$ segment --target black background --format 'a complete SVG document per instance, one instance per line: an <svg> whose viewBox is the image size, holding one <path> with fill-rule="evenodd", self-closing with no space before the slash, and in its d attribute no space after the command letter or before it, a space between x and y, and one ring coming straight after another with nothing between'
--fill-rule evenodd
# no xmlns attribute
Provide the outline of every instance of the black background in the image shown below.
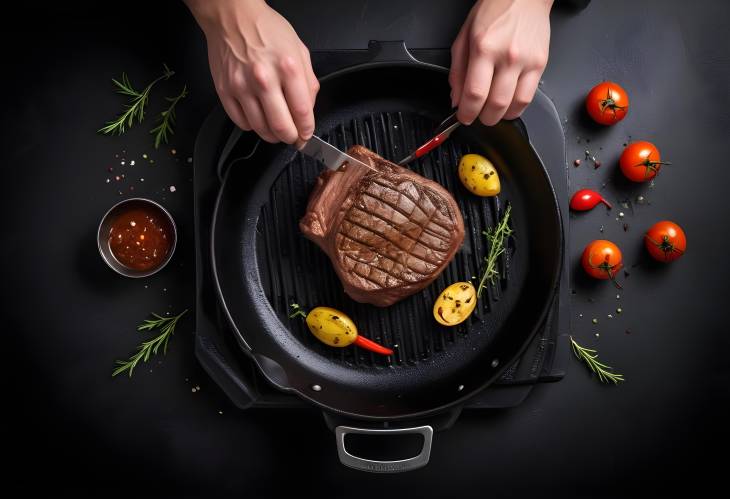
<svg viewBox="0 0 730 499"><path fill-rule="evenodd" d="M583 11L553 10L551 57L542 88L552 98L565 121L571 189L594 187L616 203L643 194L651 204L571 216L571 266L588 240L605 237L620 244L630 273L620 294L605 282L590 282L574 267L572 333L627 377L620 387L602 386L575 360L563 382L538 386L524 405L508 411L464 413L453 429L437 435L428 468L398 477L369 475L345 469L338 462L333 439L318 411L237 411L197 364L192 351L192 315L182 320L167 355L139 368L132 379L109 377L114 361L129 356L143 336L134 327L150 312L178 312L193 305L192 165L188 164L196 131L216 101L208 71L204 38L181 2L70 3L36 4L5 15L3 33L1 243L4 405L5 486L17 491L117 495L189 495L254 497L292 492L330 497L417 494L421 496L628 496L691 488L696 492L720 482L729 435L723 408L730 402L727 317L728 180L727 144L730 128L730 61L727 37L730 6L727 2L595 1ZM403 39L413 48L448 48L469 7L469 1L278 2L271 2L288 17L310 49L365 48L369 39ZM99 218L114 202L133 194L160 200L178 221L181 242L171 264L157 276L142 280L123 279L104 266L94 243ZM179 74L154 90L147 121L122 137L101 137L94 132L120 109L123 99L114 93L109 81L125 70L138 87L159 73L165 61ZM627 185L617 173L616 158L628 138L651 140L675 164L663 170L654 187ZM582 97L593 84L606 78L622 83L632 98L628 119L609 129L592 127L581 114ZM670 267L649 262L642 251L641 232L660 219L676 220L689 235L688 253ZM179 107L177 132L169 146L154 150L148 132L163 95L173 95L186 82L191 94ZM598 154L602 167L571 166L586 148ZM155 159L154 165L142 159L143 152Z"/></svg>

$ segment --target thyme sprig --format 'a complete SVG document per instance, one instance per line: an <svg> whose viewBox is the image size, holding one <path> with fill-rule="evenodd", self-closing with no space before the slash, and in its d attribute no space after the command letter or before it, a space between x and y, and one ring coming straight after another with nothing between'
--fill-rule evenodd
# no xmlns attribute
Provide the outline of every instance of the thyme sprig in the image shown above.
<svg viewBox="0 0 730 499"><path fill-rule="evenodd" d="M185 85L180 93L174 97L167 97L165 98L170 104L168 108L160 113L157 118L158 124L149 132L155 136L154 145L155 149L159 148L160 142L168 143L168 133L173 136L174 132L173 127L175 123L175 108L179 101L187 96L187 86Z"/></svg>
<svg viewBox="0 0 730 499"><path fill-rule="evenodd" d="M290 306L292 310L290 311L292 312L289 316L290 319L295 317L300 316L306 319L307 315L307 314L304 310L300 305L296 303L291 303Z"/></svg>
<svg viewBox="0 0 730 499"><path fill-rule="evenodd" d="M597 360L598 356L596 350L587 348L580 345L570 336L571 345L574 353L580 360L584 361L589 368L596 374L601 382L606 383L612 382L616 384L624 381L624 375L612 372L611 372L613 368L602 363Z"/></svg>
<svg viewBox="0 0 730 499"><path fill-rule="evenodd" d="M500 275L497 265L498 259L506 250L505 244L507 240L514 232L509 225L509 221L511 212L511 205L508 204L503 215L496 228L489 228L483 232L489 244L489 248L488 255L484 258L486 266L479 283L477 291L477 297L480 298L483 291L488 285L492 285Z"/></svg>
<svg viewBox="0 0 730 499"><path fill-rule="evenodd" d="M104 134L116 134L120 135L133 125L135 119L140 124L144 118L145 110L148 103L150 91L159 81L168 79L176 73L163 63L164 69L163 74L151 82L141 91L135 90L131 83L127 74L123 72L120 80L112 79L112 81L117 88L118 93L131 97L129 103L125 105L124 111L116 118L106 123L104 127L100 128L98 132Z"/></svg>
<svg viewBox="0 0 730 499"><path fill-rule="evenodd" d="M187 311L187 309L175 316L168 317L164 317L154 313L151 314L154 319L147 319L137 327L137 331L149 331L160 328L161 332L158 336L142 343L135 354L126 361L116 360L116 366L112 374L112 378L128 370L128 374L131 378L134 369L140 361L147 362L151 355L157 355L161 346L163 350L163 354L166 354L167 347L169 339L174 333L177 322Z"/></svg>

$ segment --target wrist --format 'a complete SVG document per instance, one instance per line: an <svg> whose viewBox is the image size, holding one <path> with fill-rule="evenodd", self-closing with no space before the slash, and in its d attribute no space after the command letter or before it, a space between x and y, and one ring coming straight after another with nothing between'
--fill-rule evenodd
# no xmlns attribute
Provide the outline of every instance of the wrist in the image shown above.
<svg viewBox="0 0 730 499"><path fill-rule="evenodd" d="M264 8L268 7L265 0L183 0L191 12L203 31L207 33L209 27L221 26L223 21L242 16L252 15Z"/></svg>

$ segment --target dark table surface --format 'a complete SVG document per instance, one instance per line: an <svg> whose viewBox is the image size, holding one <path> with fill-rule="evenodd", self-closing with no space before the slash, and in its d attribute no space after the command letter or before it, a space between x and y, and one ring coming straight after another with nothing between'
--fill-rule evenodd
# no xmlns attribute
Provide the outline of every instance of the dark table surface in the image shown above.
<svg viewBox="0 0 730 499"><path fill-rule="evenodd" d="M621 387L602 386L575 360L562 382L538 386L524 404L508 411L464 413L453 429L437 436L429 467L406 475L376 476L347 470L338 463L333 438L318 411L237 411L197 364L193 354L193 318L188 314L181 322L167 354L139 367L133 378L110 378L114 360L129 357L142 337L134 328L150 312L178 312L193 305L194 266L191 156L196 130L217 102L208 71L204 38L181 2L145 2L32 5L5 17L3 36L2 187L3 335L5 446L11 463L5 470L5 488L61 493L103 491L108 495L188 495L257 497L291 490L328 497L414 494L421 496L628 496L691 487L697 490L719 483L729 434L722 409L730 400L727 327L726 322L727 198L730 170L726 161L730 114L729 2L594 1L584 11L553 10L551 56L542 87L554 100L565 123L569 163L589 149L603 162L601 168L570 166L570 188L595 187L616 203L642 195L651 203L571 217L572 334L627 377ZM274 2L313 50L366 48L368 39L403 39L413 48L443 48L449 45L470 5L467 1L399 2L300 2ZM109 271L98 256L94 235L100 216L115 202L135 194L164 202L178 221L181 242L171 264L157 276L141 280L124 279ZM110 79L125 70L137 85L159 73L164 61L179 73L156 91L147 122L121 137L102 137L94 131L118 111L123 100L111 90ZM603 236L621 245L630 274L619 293L605 282L590 282L574 267L585 243ZM631 110L626 121L606 130L587 125L580 111L583 94L603 78L621 82L631 95ZM652 187L627 185L615 172L621 145L631 138L651 140L671 162ZM669 267L651 263L642 252L641 232L660 218L680 222L690 238L687 256ZM162 95L171 95L187 82L191 95L179 105L177 130L169 146L154 150L148 130Z"/></svg>

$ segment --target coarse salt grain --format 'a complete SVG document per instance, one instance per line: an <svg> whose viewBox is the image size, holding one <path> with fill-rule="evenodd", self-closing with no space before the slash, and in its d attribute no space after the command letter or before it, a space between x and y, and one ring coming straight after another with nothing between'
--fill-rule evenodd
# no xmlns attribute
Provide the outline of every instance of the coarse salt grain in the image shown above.
<svg viewBox="0 0 730 499"><path fill-rule="evenodd" d="M176 191L176 187L173 185L172 184L169 188L170 192L174 192Z"/></svg>

